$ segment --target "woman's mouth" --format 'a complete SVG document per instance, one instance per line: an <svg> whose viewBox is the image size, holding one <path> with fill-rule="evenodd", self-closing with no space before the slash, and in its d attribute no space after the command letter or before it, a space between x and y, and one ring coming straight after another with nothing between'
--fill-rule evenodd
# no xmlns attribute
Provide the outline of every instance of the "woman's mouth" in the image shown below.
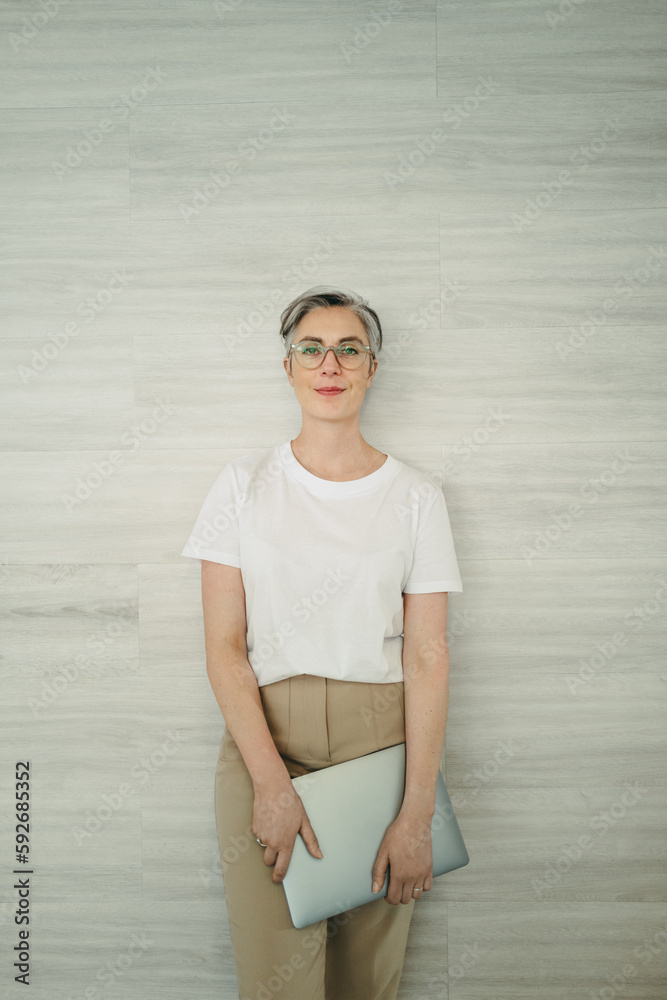
<svg viewBox="0 0 667 1000"><path fill-rule="evenodd" d="M323 395L337 395L343 391L345 391L341 388L333 387L329 387L327 388L323 388L314 390Z"/></svg>

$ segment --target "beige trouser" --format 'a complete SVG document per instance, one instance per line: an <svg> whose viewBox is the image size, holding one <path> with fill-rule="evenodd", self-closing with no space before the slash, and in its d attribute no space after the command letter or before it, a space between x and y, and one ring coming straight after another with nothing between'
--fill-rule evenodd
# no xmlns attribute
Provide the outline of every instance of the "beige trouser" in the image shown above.
<svg viewBox="0 0 667 1000"><path fill-rule="evenodd" d="M232 943L241 1000L396 1000L414 902L391 904L383 897L300 929L294 929L282 884L273 881L274 867L264 864L264 851L252 832L254 786L241 754L228 729L224 732L215 778L215 814ZM259 688L268 727L291 778L405 741L404 683L371 683L332 679L304 673Z"/></svg>

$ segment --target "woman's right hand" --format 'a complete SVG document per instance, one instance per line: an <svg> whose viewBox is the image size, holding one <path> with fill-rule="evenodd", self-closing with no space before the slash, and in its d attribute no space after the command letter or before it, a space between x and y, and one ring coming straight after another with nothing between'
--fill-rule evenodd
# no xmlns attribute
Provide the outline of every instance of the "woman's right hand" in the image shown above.
<svg viewBox="0 0 667 1000"><path fill-rule="evenodd" d="M281 883L287 871L291 858L296 837L300 833L309 852L315 857L323 858L316 836L307 815L303 802L290 780L285 784L270 789L255 790L252 828L253 832L266 846L264 853L264 861L267 866L274 866L273 882Z"/></svg>

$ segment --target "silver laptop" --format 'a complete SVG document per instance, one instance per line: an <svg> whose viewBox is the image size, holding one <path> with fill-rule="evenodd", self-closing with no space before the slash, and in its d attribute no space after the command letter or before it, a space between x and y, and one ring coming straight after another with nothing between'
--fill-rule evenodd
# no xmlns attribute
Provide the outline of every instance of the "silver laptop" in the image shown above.
<svg viewBox="0 0 667 1000"><path fill-rule="evenodd" d="M404 796L406 743L402 742L391 747L290 779L302 800L324 857L320 860L309 853L300 833L296 837L288 870L282 882L294 926L300 928L387 895L390 875L388 868L384 884L377 894L372 893L372 870L381 844L387 829L398 815ZM434 877L465 866L470 860L440 771L437 783L435 810L431 828Z"/></svg>

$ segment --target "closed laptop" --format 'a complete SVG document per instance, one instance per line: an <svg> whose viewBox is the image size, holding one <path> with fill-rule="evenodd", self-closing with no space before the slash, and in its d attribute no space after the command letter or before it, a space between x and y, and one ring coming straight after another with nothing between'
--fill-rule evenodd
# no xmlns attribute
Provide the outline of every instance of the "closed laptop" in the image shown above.
<svg viewBox="0 0 667 1000"><path fill-rule="evenodd" d="M291 779L302 800L324 857L320 859L312 857L298 833L283 885L294 926L300 928L387 895L390 876L389 867L383 886L375 895L372 891L372 870L385 833L400 811L405 789L406 743L402 743ZM434 877L464 866L470 861L441 772L438 773L435 807L431 828Z"/></svg>

